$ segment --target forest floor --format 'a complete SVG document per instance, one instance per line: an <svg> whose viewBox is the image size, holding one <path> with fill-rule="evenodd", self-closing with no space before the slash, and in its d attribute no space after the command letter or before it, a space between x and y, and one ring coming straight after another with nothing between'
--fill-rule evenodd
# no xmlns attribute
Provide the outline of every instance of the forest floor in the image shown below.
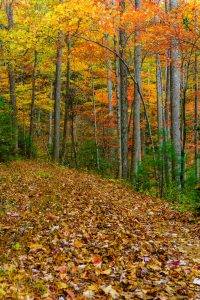
<svg viewBox="0 0 200 300"><path fill-rule="evenodd" d="M117 181L104 179L90 174L42 163L21 161L12 163L7 166L0 164L0 295L0 299L49 299L65 300L84 299L162 299L200 299L200 220L196 218L190 213L182 214L174 210L164 201L135 193L129 188Z"/></svg>

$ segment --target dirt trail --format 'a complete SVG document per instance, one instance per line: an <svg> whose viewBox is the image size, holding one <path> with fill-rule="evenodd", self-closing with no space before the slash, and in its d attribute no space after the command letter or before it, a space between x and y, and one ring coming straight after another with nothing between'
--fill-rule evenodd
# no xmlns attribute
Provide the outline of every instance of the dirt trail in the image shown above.
<svg viewBox="0 0 200 300"><path fill-rule="evenodd" d="M69 299L152 299L156 300L175 299L200 299L200 249L199 234L200 222L190 214L182 214L170 208L168 204L160 200L137 194L117 182L100 178L76 171L34 162L15 162L7 166L0 165L0 295L0 299L23 299L27 300L36 299L56 299L60 300Z"/></svg>

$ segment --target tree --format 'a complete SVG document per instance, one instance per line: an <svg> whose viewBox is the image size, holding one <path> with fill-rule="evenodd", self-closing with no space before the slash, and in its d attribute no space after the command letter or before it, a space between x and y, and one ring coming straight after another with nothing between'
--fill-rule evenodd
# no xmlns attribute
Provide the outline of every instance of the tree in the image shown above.
<svg viewBox="0 0 200 300"><path fill-rule="evenodd" d="M134 134L133 139L133 177L136 184L138 170L141 159L141 132L140 127L141 129L140 118L140 99L141 101L140 94L138 89L138 85L141 90L141 45L140 45L138 40L140 33L140 23L136 24L135 38L134 57L134 69L135 79L137 83L134 83L134 111L133 118L134 122L133 129ZM141 7L141 0L135 0L135 10L138 11Z"/></svg>
<svg viewBox="0 0 200 300"><path fill-rule="evenodd" d="M178 40L174 37L172 37L171 44L171 48L170 52L171 56L171 78L170 76L171 82L171 99L172 133L172 144L174 149L174 153L172 161L173 179L176 180L178 186L180 186L181 159L181 145L180 122L180 62L179 47ZM178 1L176 0L170 0L170 8L172 11L178 7ZM176 24L174 24L174 27L176 27Z"/></svg>
<svg viewBox="0 0 200 300"><path fill-rule="evenodd" d="M13 111L13 115L12 122L13 120L13 125L15 140L15 151L17 154L18 150L18 125L17 110L16 97L15 76L13 64L10 60L8 63L8 74L10 90L10 102L12 106ZM10 2L7 0L6 0L5 7L7 16L8 24L8 31L10 31L13 29L14 25L14 16L13 7L15 3L15 1L13 0Z"/></svg>
<svg viewBox="0 0 200 300"><path fill-rule="evenodd" d="M59 162L60 152L60 110L61 90L61 86L62 66L62 59L63 37L63 33L60 31L58 35L57 48L56 67L55 87L55 95L54 114L54 137L53 154L53 158L55 162Z"/></svg>
<svg viewBox="0 0 200 300"><path fill-rule="evenodd" d="M32 91L31 104L30 121L29 135L30 141L30 149L29 156L32 157L33 153L33 136L34 122L35 114L34 116L35 110L35 103L36 85L36 76L37 68L38 54L36 50L34 52L34 63L32 77Z"/></svg>
<svg viewBox="0 0 200 300"><path fill-rule="evenodd" d="M128 113L127 92L127 68L125 64L124 64L122 60L120 60L120 91L121 123L121 136L122 158L122 175L123 179L127 179L128 175ZM123 60L126 61L126 34L125 30L122 26L119 30L119 41L120 55ZM125 11L125 0L122 0L119 5L120 5L121 11L121 16Z"/></svg>

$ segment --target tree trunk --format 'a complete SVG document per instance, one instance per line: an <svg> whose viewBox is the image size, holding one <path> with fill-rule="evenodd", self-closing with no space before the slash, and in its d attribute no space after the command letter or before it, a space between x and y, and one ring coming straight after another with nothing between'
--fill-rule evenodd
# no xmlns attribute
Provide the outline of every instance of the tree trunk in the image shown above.
<svg viewBox="0 0 200 300"><path fill-rule="evenodd" d="M73 156L75 167L77 167L78 166L77 161L77 153L76 146L75 131L75 119L74 108L72 104L71 115L71 134L72 148ZM73 102L73 99L72 100Z"/></svg>
<svg viewBox="0 0 200 300"><path fill-rule="evenodd" d="M143 124L141 128L141 158L142 160L145 156L146 154L146 121L144 111L141 115L141 121L142 119L141 123Z"/></svg>
<svg viewBox="0 0 200 300"><path fill-rule="evenodd" d="M53 122L53 114L52 109L49 113L49 134L48 145L51 149L53 142L52 126ZM51 80L50 83L50 99L53 99L53 84Z"/></svg>
<svg viewBox="0 0 200 300"><path fill-rule="evenodd" d="M166 139L169 143L170 139L170 108L170 90L170 74L171 74L170 70L170 66L168 64L166 67L166 91L165 89L166 94L165 109L165 127L166 135Z"/></svg>
<svg viewBox="0 0 200 300"><path fill-rule="evenodd" d="M63 34L61 31L58 36L57 54L56 65L56 71L55 90L55 94L54 113L54 136L53 159L55 162L59 162L60 144L60 110L61 90L61 86L62 66L62 56L63 38Z"/></svg>
<svg viewBox="0 0 200 300"><path fill-rule="evenodd" d="M182 88L182 92L181 111L181 117L182 115L181 122L181 138L182 142L181 155L181 173L180 177L182 190L184 187L185 179L186 171L185 173L186 165L185 167L186 161L185 162L186 156L185 150L186 142L186 101L187 83L188 78L187 74L188 70L188 65L187 67L183 61L182 66L182 85L181 83Z"/></svg>
<svg viewBox="0 0 200 300"><path fill-rule="evenodd" d="M32 77L32 92L31 103L30 120L29 135L30 143L30 147L29 154L30 158L32 157L33 153L33 135L34 125L34 121L35 115L34 117L35 107L35 102L36 84L36 79L37 63L38 55L37 51L34 51L34 63Z"/></svg>
<svg viewBox="0 0 200 300"><path fill-rule="evenodd" d="M96 109L95 93L94 86L94 74L92 69L91 68L92 76L92 92L93 106L94 122L94 135L95 139L96 153L96 160L97 170L100 171L99 153L98 136L97 120Z"/></svg>
<svg viewBox="0 0 200 300"><path fill-rule="evenodd" d="M9 81L10 97L10 101L12 108L12 124L14 133L15 149L15 153L19 152L18 151L18 121L17 112L16 95L16 90L15 79L15 75L12 63L10 61L8 64L8 75Z"/></svg>
<svg viewBox="0 0 200 300"><path fill-rule="evenodd" d="M180 64L179 59L180 61L179 48L178 41L173 37L171 41L171 109L172 131L172 143L174 154L173 152L172 165L172 174L173 178L176 182L178 187L180 188L180 183L181 161L181 144L180 121ZM178 6L178 0L170 0L170 6L171 10L176 9Z"/></svg>
<svg viewBox="0 0 200 300"><path fill-rule="evenodd" d="M125 64L120 59L120 90L121 112L121 138L122 160L122 177L123 179L127 179L128 175L128 113L127 92L127 68ZM126 61L125 49L126 47L126 34L124 28L120 28L119 33L119 39L120 55L123 60ZM120 1L121 13L123 14L125 11L125 0Z"/></svg>
<svg viewBox="0 0 200 300"><path fill-rule="evenodd" d="M67 141L67 137L68 119L68 109L70 94L70 80L71 64L69 54L70 56L71 48L71 44L70 35L68 35L67 38L67 52L68 56L67 61L66 80L66 91L65 104L64 123L63 135L62 154L62 163L64 164L66 161Z"/></svg>
<svg viewBox="0 0 200 300"><path fill-rule="evenodd" d="M115 86L116 91L117 107L117 123L118 141L118 177L121 181L122 177L122 149L121 126L121 108L120 89L120 74L119 59L116 55L115 57L115 81L116 79ZM114 36L114 51L118 53L118 45L117 38L118 37Z"/></svg>
<svg viewBox="0 0 200 300"><path fill-rule="evenodd" d="M159 149L158 153L159 169L158 167L159 173L159 188L161 198L163 194L164 180L164 174L163 165L164 167L163 160L163 140L164 136L163 117L163 103L162 79L162 71L160 63L160 58L158 54L156 56L156 80L157 100L157 109L158 129L158 141Z"/></svg>
<svg viewBox="0 0 200 300"><path fill-rule="evenodd" d="M134 85L134 111L133 118L134 122L133 133L133 178L135 184L137 182L137 178L138 170L141 159L141 140L140 119L140 95L138 90L138 86L139 84L140 90L141 88L141 45L136 45L134 49L134 69L135 77L136 81L138 85L135 84ZM139 30L139 24L136 25L135 39L135 43L138 43L138 37L140 33ZM135 10L139 10L141 7L141 0L135 0Z"/></svg>
<svg viewBox="0 0 200 300"><path fill-rule="evenodd" d="M112 73L112 69L111 71L112 66L111 62L110 53L107 49L106 52L106 59L107 77L107 85L108 101L108 105L109 123L109 128L108 132L109 138L109 152L111 161L113 161L114 157L113 138L113 112L114 114L112 99L113 101L113 92ZM109 47L110 38L109 35L106 35L106 41Z"/></svg>
<svg viewBox="0 0 200 300"><path fill-rule="evenodd" d="M200 128L199 121L199 81L199 67L198 54L196 51L195 56L195 118L194 135L195 153L195 171L196 181L198 184L200 177L200 167L199 148L199 132ZM198 31L198 12L196 9L195 13L195 17L196 31Z"/></svg>
<svg viewBox="0 0 200 300"><path fill-rule="evenodd" d="M198 96L199 90L199 80L198 82L199 68L198 56L199 55L195 54L195 118L194 135L195 153L195 170L196 180L197 184L199 182L200 172L199 152L199 129L200 131L199 124L199 94Z"/></svg>
<svg viewBox="0 0 200 300"><path fill-rule="evenodd" d="M10 96L10 101L12 108L13 113L12 116L12 124L14 133L15 149L14 149L16 154L18 151L18 120L17 113L16 96L15 77L14 69L13 65L11 61L9 61L8 64L8 76L9 80ZM7 16L8 24L8 31L12 30L12 29L14 26L14 20L13 5L15 1L13 0L12 3L6 0L5 7Z"/></svg>

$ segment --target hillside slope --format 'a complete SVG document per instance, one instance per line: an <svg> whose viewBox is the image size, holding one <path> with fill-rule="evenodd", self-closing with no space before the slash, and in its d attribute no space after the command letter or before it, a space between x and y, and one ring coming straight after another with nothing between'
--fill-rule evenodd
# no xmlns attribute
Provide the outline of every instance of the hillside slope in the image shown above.
<svg viewBox="0 0 200 300"><path fill-rule="evenodd" d="M0 299L60 299L156 299L200 299L200 253L199 232L200 222L189 215L183 215L171 209L168 204L160 200L137 194L121 184L76 171L34 162L14 162L8 166L0 165L0 203L1 207L0 224Z"/></svg>

